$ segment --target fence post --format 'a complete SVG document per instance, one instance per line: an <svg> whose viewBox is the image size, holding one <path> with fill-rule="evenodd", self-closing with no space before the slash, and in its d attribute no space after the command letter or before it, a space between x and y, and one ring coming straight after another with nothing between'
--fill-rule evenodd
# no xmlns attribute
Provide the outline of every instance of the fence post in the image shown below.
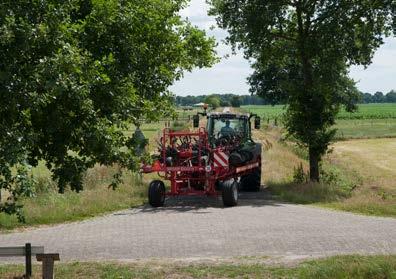
<svg viewBox="0 0 396 279"><path fill-rule="evenodd" d="M26 270L25 274L27 278L30 278L32 275L32 268L31 251L31 243L26 243L25 246L25 266Z"/></svg>

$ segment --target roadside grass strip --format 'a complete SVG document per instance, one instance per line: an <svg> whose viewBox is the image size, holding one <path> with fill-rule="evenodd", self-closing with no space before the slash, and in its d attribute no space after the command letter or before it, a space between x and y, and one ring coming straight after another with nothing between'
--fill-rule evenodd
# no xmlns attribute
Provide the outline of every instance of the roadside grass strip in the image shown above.
<svg viewBox="0 0 396 279"><path fill-rule="evenodd" d="M331 279L336 278L396 278L396 256L392 255L388 256L383 255L372 256L346 255L305 261L298 263L280 264L256 263L239 263L237 259L231 263L202 263L188 264L159 262L129 263L117 263L95 262L85 263L81 262L67 263L55 264L55 274L56 278L68 278L81 279L102 278L106 279L115 278L230 278L327 278ZM23 265L0 265L0 278L11 278L22 275L24 271ZM39 264L33 267L33 278L41 278L41 272Z"/></svg>

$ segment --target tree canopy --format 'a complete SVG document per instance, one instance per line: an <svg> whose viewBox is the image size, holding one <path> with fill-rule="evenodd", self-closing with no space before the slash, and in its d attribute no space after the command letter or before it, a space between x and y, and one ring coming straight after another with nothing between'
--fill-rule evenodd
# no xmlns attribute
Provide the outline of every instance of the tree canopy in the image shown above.
<svg viewBox="0 0 396 279"><path fill-rule="evenodd" d="M215 96L219 97L221 102L221 106L231 106L231 101L234 96L238 96L241 102L241 105L263 105L267 104L263 99L255 95L238 95L232 94L228 93L230 94L215 94ZM174 102L178 105L185 106L190 106L204 101L207 96L208 95L196 95L194 96L190 95L186 95L188 96L177 96L174 98Z"/></svg>
<svg viewBox="0 0 396 279"><path fill-rule="evenodd" d="M219 107L220 107L221 102L219 97L215 95L210 95L206 97L205 96L204 102L210 106L211 108L215 109Z"/></svg>
<svg viewBox="0 0 396 279"><path fill-rule="evenodd" d="M372 1L359 0L209 0L212 6L210 14L216 16L219 26L229 31L228 41L234 48L242 48L246 57L252 61L254 72L249 79L251 91L274 103L281 102L287 104L287 112L285 122L288 133L309 149L309 155L311 180L319 180L319 164L321 157L326 151L335 134L335 130L331 128L335 121L335 117L341 106L345 106L348 111L353 111L359 95L354 82L348 76L348 68L352 65L369 65L376 49L383 43L384 36L389 36L394 28L392 16L393 0Z"/></svg>
<svg viewBox="0 0 396 279"><path fill-rule="evenodd" d="M216 61L214 40L179 16L179 11L188 3L184 0L70 0L66 1L50 0L26 0L16 1L6 0L1 2L0 13L0 189L4 189L10 195L6 203L0 203L0 211L15 213L20 207L17 202L18 196L29 194L29 185L28 168L36 166L42 159L53 174L61 192L67 187L77 191L83 190L82 180L84 172L96 163L106 165L118 164L122 168L137 169L138 158L134 152L134 140L123 133L122 129L131 123L138 124L140 119L155 120L164 115L171 113L171 94L167 89L173 82L195 67L209 67ZM120 176L116 174L114 184Z"/></svg>
<svg viewBox="0 0 396 279"><path fill-rule="evenodd" d="M231 103L232 107L240 107L241 105L241 100L239 96L235 96L231 99Z"/></svg>

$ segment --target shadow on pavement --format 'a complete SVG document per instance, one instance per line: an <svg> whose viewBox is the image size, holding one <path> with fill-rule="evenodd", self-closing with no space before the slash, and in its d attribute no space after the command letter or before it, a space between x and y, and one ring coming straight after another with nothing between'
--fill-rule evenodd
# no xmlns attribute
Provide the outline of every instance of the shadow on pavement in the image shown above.
<svg viewBox="0 0 396 279"><path fill-rule="evenodd" d="M211 211L206 211L202 209L212 208L227 209L236 208L234 207L224 207L221 196L217 197L193 196L188 197L184 196L172 197L166 199L164 207L154 208L147 204L141 207L131 209L127 211L115 213L114 215L132 215L142 213L154 213L152 214L163 212L189 212L195 214L203 214L214 213ZM263 189L259 192L239 192L239 199L237 207L249 206L251 207L274 206L282 206L282 204L274 200L272 200L271 195L268 190Z"/></svg>

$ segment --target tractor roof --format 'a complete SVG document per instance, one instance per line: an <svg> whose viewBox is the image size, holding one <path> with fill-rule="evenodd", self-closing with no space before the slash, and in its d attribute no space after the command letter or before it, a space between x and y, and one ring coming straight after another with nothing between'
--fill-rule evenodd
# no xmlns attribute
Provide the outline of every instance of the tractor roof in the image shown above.
<svg viewBox="0 0 396 279"><path fill-rule="evenodd" d="M208 118L227 118L231 119L238 118L247 119L249 118L249 114L240 114L232 113L226 112L228 113L220 112L212 112L207 114Z"/></svg>

